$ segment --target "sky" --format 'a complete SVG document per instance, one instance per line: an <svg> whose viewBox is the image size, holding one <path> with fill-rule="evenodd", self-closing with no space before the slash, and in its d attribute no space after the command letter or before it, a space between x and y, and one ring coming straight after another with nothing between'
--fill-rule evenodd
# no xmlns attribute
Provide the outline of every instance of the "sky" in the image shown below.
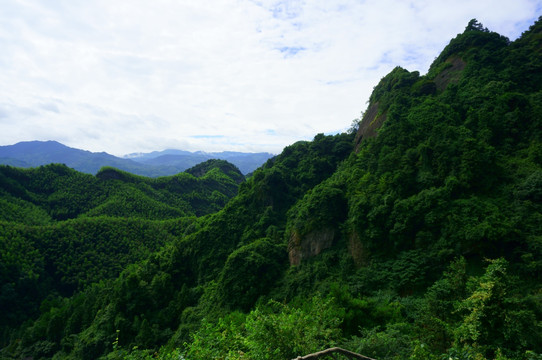
<svg viewBox="0 0 542 360"><path fill-rule="evenodd" d="M300 140L309 140L319 133L331 134L346 131L367 107L367 100L380 79L397 66L425 74L432 62L452 38L463 31L471 19L475 18L489 29L514 40L542 15L542 0L317 0L311 1L233 0L0 0L0 145L10 145L20 141L55 140L71 147L121 156L130 153L172 149L195 151L232 151L280 153L284 147Z"/></svg>

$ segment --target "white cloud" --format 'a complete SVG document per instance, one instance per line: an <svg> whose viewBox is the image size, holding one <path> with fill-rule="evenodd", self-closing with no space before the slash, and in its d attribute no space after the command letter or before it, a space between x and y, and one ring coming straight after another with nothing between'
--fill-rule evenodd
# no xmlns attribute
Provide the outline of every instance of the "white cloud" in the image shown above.
<svg viewBox="0 0 542 360"><path fill-rule="evenodd" d="M285 146L301 139L310 139L317 133L346 129L365 107L370 93L381 77L397 65L423 73L449 40L462 31L470 19L476 18L490 29L514 39L535 20L542 9L540 0L497 1L373 0L316 1L218 0L204 2L163 0L71 1L43 2L36 0L12 1L0 0L0 83L0 141L3 145L31 139L54 139L75 147L118 154L174 148L211 151L230 150L279 152Z"/></svg>

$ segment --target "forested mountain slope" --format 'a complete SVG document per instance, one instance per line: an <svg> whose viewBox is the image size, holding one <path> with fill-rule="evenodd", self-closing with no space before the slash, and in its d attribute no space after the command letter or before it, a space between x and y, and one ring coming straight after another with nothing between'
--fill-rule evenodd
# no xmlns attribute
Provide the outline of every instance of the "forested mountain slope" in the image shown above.
<svg viewBox="0 0 542 360"><path fill-rule="evenodd" d="M23 169L0 166L0 286L0 306L3 314L0 326L4 341L7 329L39 314L40 304L46 298L50 300L58 296L70 296L92 284L116 277L127 265L144 259L177 237L199 216L218 211L235 195L244 177L234 165L220 160L209 160L186 172L173 176L154 179L141 177L110 168L104 168L95 176L81 173L62 165L49 165L33 169Z"/></svg>
<svg viewBox="0 0 542 360"><path fill-rule="evenodd" d="M169 219L183 216L204 215L221 209L229 199L237 193L238 184L245 179L238 169L233 165L221 160L210 160L177 175L157 178L146 178L109 167L102 168L95 176L78 172L63 165L53 164L30 169L23 169L0 165L0 191L2 195L0 202L0 219L31 224L38 224L81 217L109 216L120 217L135 217L149 219ZM198 171L205 167L205 172Z"/></svg>
<svg viewBox="0 0 542 360"><path fill-rule="evenodd" d="M286 148L240 185L239 192L222 210L180 225L162 249L126 268L116 279L87 286L70 298L58 298L43 305L38 319L11 330L2 355L8 358L142 359L184 357L188 359L289 359L335 345L378 359L538 359L542 358L542 70L542 18L514 42L486 29L474 20L442 51L425 76L398 67L382 79L375 88L357 134L319 135L311 142L299 142Z"/></svg>

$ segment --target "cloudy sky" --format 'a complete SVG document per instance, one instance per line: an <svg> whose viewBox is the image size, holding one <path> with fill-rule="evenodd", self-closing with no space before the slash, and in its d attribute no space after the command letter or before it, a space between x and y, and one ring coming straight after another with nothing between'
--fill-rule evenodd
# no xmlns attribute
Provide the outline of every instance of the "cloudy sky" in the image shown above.
<svg viewBox="0 0 542 360"><path fill-rule="evenodd" d="M346 130L367 106L367 99L377 82L397 65L424 74L433 60L453 37L462 32L470 19L476 18L485 26L514 40L542 14L542 0L318 0L312 1L232 0L0 0L0 146L28 140L56 140L72 147L120 155L172 148L187 150L219 151L226 150L279 153L284 147L298 140L311 139L318 133L334 133Z"/></svg>

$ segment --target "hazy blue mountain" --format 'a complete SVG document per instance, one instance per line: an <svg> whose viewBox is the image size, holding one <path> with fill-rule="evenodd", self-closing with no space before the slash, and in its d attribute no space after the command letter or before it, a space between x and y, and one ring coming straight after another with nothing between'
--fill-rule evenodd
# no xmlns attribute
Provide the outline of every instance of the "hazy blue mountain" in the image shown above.
<svg viewBox="0 0 542 360"><path fill-rule="evenodd" d="M133 153L125 155L124 158L126 158L138 160L146 160L156 158L165 155L191 155L196 153L188 151L183 150L169 149L165 149L167 150L148 152L150 153ZM198 153L202 153L200 152L195 152Z"/></svg>
<svg viewBox="0 0 542 360"><path fill-rule="evenodd" d="M7 165L11 166L16 167L26 168L31 167L29 164L24 161L18 159L6 157L7 158L2 157L1 159L0 157L0 164Z"/></svg>
<svg viewBox="0 0 542 360"><path fill-rule="evenodd" d="M96 153L79 149L72 148L55 141L29 141L7 146L0 146L0 163L13 166L22 167L35 167L52 163L57 163L64 164L74 169L85 173L96 174L103 166L109 166L140 175L153 176L154 170L141 164L128 159L123 159L104 152Z"/></svg>
<svg viewBox="0 0 542 360"><path fill-rule="evenodd" d="M187 169L209 159L215 159L226 160L237 166L243 174L250 173L260 166L266 161L274 155L265 152L257 153L252 153L234 152L230 151L206 153L201 151L193 152L172 149L168 149L163 151L156 151L149 153L128 154L124 157L141 163L156 166L166 166L178 169L179 172Z"/></svg>
<svg viewBox="0 0 542 360"><path fill-rule="evenodd" d="M267 153L249 153L231 152L215 153L193 152L178 150L167 150L148 153L131 154L122 158L103 152L97 153L69 147L55 141L28 141L6 146L0 146L0 164L26 168L55 163L64 164L76 170L86 173L95 174L104 166L111 166L134 174L151 177L174 175L209 159L219 159L226 160L234 164L245 174L253 171L274 155Z"/></svg>

